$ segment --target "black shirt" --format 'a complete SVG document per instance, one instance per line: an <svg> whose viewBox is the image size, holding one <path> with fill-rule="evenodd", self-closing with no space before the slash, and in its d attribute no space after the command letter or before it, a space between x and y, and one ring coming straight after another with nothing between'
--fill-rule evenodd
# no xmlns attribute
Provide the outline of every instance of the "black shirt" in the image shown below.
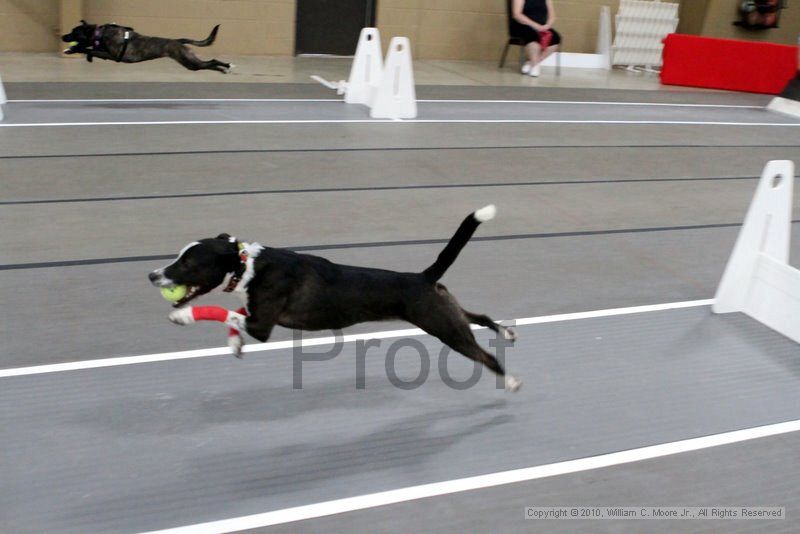
<svg viewBox="0 0 800 534"><path fill-rule="evenodd" d="M523 14L534 21L540 24L546 24L548 20L549 11L547 7L546 0L525 0L523 11Z"/></svg>

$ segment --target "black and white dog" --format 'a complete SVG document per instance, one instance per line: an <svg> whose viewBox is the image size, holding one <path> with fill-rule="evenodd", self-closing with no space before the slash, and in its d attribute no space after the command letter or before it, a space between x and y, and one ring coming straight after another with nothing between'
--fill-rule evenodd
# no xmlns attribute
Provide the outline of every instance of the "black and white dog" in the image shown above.
<svg viewBox="0 0 800 534"><path fill-rule="evenodd" d="M172 322L183 325L195 322L192 307L183 307L190 301L217 288L242 294L246 305L246 313L228 312L226 323L264 343L268 339L275 325L304 330L340 329L360 322L399 319L412 323L460 353L483 364L495 373L505 377L506 388L515 392L522 383L506 373L498 360L477 343L470 328L471 323L488 327L511 341L517 337L512 330L497 324L488 316L465 311L439 280L454 261L480 224L495 217L496 208L489 205L467 216L433 264L421 273L410 273L336 264L320 257L262 246L256 243L241 243L227 234L190 243L182 249L174 262L149 274L150 280L156 287L187 286L187 295L175 304L176 309L168 316ZM243 341L237 334L230 344L235 354L239 355Z"/></svg>
<svg viewBox="0 0 800 534"><path fill-rule="evenodd" d="M219 27L215 26L208 37L201 41L182 38L174 39L147 36L135 32L133 28L111 24L100 25L90 24L82 20L80 25L72 29L69 33L62 36L62 42L75 43L63 52L67 54L84 53L90 63L94 57L126 63L135 63L165 57L170 57L188 69L193 71L207 69L228 73L233 65L213 59L206 61L198 58L187 45L202 47L209 46L214 43Z"/></svg>

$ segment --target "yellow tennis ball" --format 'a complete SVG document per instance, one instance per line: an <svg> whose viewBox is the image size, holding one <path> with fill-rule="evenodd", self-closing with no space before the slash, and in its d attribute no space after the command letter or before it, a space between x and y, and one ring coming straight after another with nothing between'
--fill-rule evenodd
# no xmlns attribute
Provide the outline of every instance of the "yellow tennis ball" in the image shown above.
<svg viewBox="0 0 800 534"><path fill-rule="evenodd" d="M74 47L78 45L78 43L77 41L73 41L68 43L70 47Z"/></svg>
<svg viewBox="0 0 800 534"><path fill-rule="evenodd" d="M177 286L166 287L162 287L160 291L164 299L172 303L176 303L185 297L187 293L187 287L184 285L175 285Z"/></svg>

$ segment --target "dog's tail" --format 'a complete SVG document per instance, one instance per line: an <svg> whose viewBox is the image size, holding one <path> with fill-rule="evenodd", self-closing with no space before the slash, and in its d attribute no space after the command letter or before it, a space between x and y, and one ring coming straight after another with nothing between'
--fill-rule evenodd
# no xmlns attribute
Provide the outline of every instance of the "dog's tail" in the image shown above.
<svg viewBox="0 0 800 534"><path fill-rule="evenodd" d="M493 205L488 205L467 216L461 224L453 236L432 265L423 271L426 280L433 283L440 279L454 262L460 252L467 243L481 223L493 219L496 214L496 207Z"/></svg>
<svg viewBox="0 0 800 534"><path fill-rule="evenodd" d="M212 30L208 37L205 40L201 41L194 40L182 38L176 40L183 44L188 44L201 47L209 46L213 44L216 38L218 30L221 25L216 25Z"/></svg>

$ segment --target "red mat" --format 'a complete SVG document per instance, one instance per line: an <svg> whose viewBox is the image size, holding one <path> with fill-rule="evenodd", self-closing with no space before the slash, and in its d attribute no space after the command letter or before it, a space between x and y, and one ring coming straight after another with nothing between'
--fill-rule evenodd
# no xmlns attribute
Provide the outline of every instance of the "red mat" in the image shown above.
<svg viewBox="0 0 800 534"><path fill-rule="evenodd" d="M661 73L661 82L665 84L772 94L779 94L790 80L794 78L798 69L798 47L778 44L712 38L670 33L664 41L663 66Z"/></svg>

